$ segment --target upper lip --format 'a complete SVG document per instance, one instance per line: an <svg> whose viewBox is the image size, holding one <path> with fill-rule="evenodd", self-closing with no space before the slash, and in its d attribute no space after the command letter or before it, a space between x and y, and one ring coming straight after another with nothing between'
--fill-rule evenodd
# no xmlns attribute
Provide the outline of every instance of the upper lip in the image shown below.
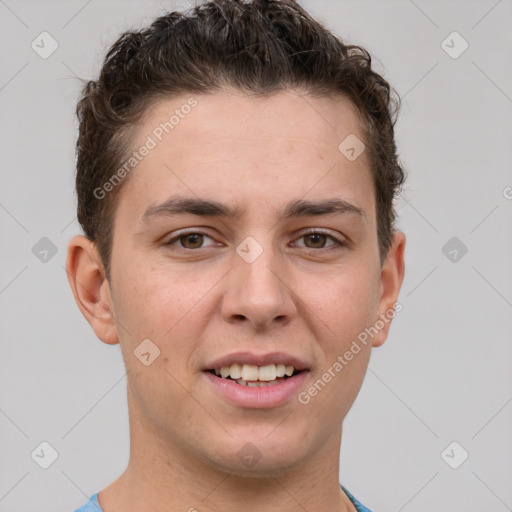
<svg viewBox="0 0 512 512"><path fill-rule="evenodd" d="M309 369L308 368L307 364L302 360L292 355L282 352L260 353L245 351L239 351L221 357L213 361L206 366L203 370L210 370L219 369L223 367L228 367L234 364L247 364L261 366L272 364L283 364L287 366L293 366L297 371Z"/></svg>

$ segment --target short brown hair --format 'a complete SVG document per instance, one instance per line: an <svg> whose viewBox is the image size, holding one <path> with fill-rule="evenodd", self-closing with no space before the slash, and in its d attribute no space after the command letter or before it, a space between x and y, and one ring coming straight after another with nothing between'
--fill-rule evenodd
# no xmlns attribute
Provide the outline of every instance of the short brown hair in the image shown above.
<svg viewBox="0 0 512 512"><path fill-rule="evenodd" d="M351 100L360 112L366 129L364 142L369 153L375 190L379 249L382 263L391 245L395 219L394 200L405 179L396 151L394 131L400 100L386 80L371 68L371 55L361 47L347 44L315 20L295 0L213 0L196 5L184 12L171 12L156 19L147 29L124 32L108 51L98 79L87 82L83 89L76 111L79 122L79 133L76 146L76 190L78 198L78 219L87 237L97 245L108 279L113 236L113 224L117 197L122 187L122 182L103 197L98 198L97 190L112 177L126 159L129 149L130 128L140 121L150 103L159 98L171 98L180 94L211 93L229 87L251 94L266 96L288 89L302 90L313 96L341 95Z"/></svg>

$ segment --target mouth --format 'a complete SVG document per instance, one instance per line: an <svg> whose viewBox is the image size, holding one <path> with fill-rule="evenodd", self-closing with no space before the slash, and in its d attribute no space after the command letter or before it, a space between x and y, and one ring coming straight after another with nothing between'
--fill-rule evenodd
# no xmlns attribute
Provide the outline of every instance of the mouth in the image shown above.
<svg viewBox="0 0 512 512"><path fill-rule="evenodd" d="M252 362L261 364L246 364L242 358L237 356L238 362L224 359L212 364L213 368L203 370L206 385L210 388L215 397L238 408L251 409L270 409L293 403L293 398L296 397L307 381L309 370L298 360L284 356L274 358L283 361L274 363L268 361L271 356L264 356L262 360L254 357ZM294 362L297 366L285 364Z"/></svg>
<svg viewBox="0 0 512 512"><path fill-rule="evenodd" d="M277 385L295 377L304 371L289 365L281 364L268 364L260 366L248 364L241 364L235 363L231 365L207 370L205 370L209 373L220 379L228 380L241 386L252 387L269 387Z"/></svg>

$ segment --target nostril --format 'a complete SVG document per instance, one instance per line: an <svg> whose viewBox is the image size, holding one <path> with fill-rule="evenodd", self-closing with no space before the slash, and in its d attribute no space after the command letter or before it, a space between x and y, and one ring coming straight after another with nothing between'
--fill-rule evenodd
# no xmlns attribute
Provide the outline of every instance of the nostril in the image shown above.
<svg viewBox="0 0 512 512"><path fill-rule="evenodd" d="M236 314L231 317L235 320L246 320L246 317L244 315L238 314Z"/></svg>

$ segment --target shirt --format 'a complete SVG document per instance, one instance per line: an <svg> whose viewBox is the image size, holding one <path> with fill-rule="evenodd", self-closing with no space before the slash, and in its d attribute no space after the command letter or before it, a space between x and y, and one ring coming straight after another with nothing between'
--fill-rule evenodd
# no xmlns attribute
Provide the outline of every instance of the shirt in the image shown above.
<svg viewBox="0 0 512 512"><path fill-rule="evenodd" d="M85 505L74 511L75 512L103 512L103 511L99 504L98 499L98 492L90 497L88 501ZM347 495L350 500L354 505L357 511L358 512L371 512L371 510L366 507L359 502L347 489L340 485L343 490Z"/></svg>

